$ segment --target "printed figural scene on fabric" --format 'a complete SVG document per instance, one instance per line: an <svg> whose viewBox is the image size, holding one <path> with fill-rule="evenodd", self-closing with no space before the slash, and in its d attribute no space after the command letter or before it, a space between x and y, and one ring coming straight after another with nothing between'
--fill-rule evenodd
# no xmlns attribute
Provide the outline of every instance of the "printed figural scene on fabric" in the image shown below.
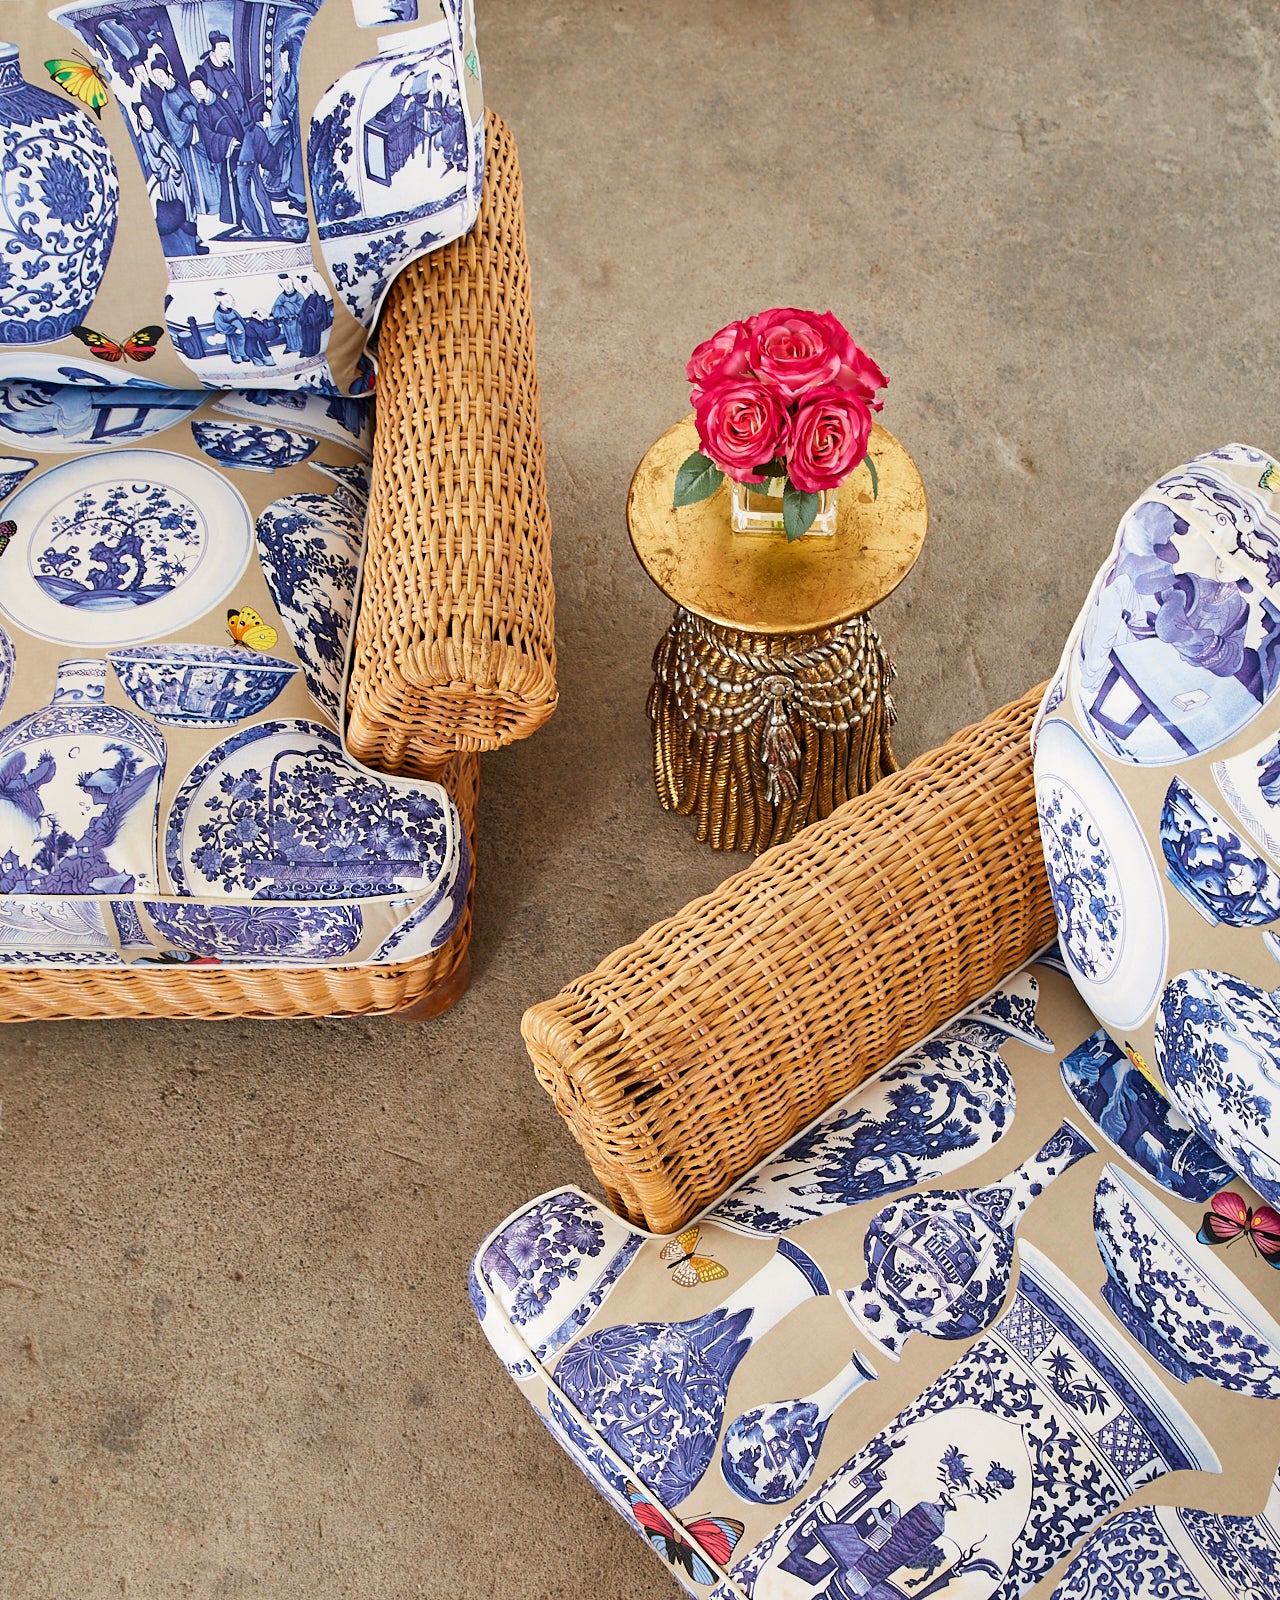
<svg viewBox="0 0 1280 1600"><path fill-rule="evenodd" d="M494 1349L559 1444L690 1594L721 1600L1103 1600L1255 1600L1280 1594L1280 1440L1270 1408L1280 1397L1280 1272L1280 1215L1204 1145L1141 1073L1128 1083L1053 951L874 1076L753 1170L673 1241L643 1233L576 1190L560 1190L522 1207L482 1244L471 1271L472 1304Z"/></svg>

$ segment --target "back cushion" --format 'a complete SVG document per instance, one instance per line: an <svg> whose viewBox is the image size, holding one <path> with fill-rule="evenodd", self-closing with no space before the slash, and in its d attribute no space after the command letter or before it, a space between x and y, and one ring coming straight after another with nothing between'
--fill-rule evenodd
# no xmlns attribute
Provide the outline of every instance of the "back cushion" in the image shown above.
<svg viewBox="0 0 1280 1600"><path fill-rule="evenodd" d="M1233 444L1198 457L1158 481L1127 511L1050 686L1035 734L1035 773L1040 825L1064 960L1087 1003L1117 1042L1227 1162L1271 1200L1280 1204L1280 703L1280 465L1260 450Z"/></svg>
<svg viewBox="0 0 1280 1600"><path fill-rule="evenodd" d="M164 386L361 392L369 384L366 338L394 275L414 258L468 230L475 218L482 179L483 107L469 0L79 0L52 10L34 0L7 0L0 21L0 377L52 384L109 380L126 367Z"/></svg>

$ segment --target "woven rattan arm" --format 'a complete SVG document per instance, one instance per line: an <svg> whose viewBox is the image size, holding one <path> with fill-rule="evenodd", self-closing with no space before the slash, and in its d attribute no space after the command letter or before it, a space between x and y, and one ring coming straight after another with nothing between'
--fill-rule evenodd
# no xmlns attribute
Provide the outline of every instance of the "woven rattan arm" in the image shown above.
<svg viewBox="0 0 1280 1600"><path fill-rule="evenodd" d="M678 1227L790 1134L1004 976L1054 936L1054 920L1037 830L1028 734L1040 689L962 732L694 902L525 1015L522 1030L536 1069L617 1211L660 1232Z"/></svg>
<svg viewBox="0 0 1280 1600"><path fill-rule="evenodd" d="M453 753L493 749L531 733L550 716L557 702L549 525L520 176L515 145L505 124L490 111L486 120L486 176L479 217L471 233L414 264L400 276L389 294L379 336L379 366L368 540L348 709L347 739L354 755L388 771L431 773Z"/></svg>

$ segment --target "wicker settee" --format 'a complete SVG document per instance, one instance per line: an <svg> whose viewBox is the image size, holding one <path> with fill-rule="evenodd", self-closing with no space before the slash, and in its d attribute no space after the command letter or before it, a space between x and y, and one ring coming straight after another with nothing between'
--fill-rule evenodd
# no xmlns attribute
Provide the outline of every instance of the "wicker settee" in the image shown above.
<svg viewBox="0 0 1280 1600"><path fill-rule="evenodd" d="M653 928L524 1016L523 1034L538 1075L574 1134L615 1210L659 1233L677 1229L779 1144L860 1082L982 994L1054 937L1055 923L1036 822L1029 735L1041 689L963 731Z"/></svg>
<svg viewBox="0 0 1280 1600"><path fill-rule="evenodd" d="M407 268L390 291L379 338L378 396L367 542L347 703L347 747L356 758L390 773L436 779L450 791L467 832L473 873L479 753L529 734L556 708L550 542L519 167L514 142L501 118L486 115L486 177L479 217L471 233ZM281 1017L390 1012L417 1020L452 1005L467 986L471 896L448 942L428 955L398 964L310 967L160 966L65 970L0 969L0 1021L72 1017Z"/></svg>

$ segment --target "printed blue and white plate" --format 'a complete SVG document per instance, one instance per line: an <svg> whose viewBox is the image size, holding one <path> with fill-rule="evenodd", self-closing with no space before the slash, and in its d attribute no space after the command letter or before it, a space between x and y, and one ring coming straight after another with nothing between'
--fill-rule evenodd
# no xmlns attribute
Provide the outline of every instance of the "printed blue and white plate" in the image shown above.
<svg viewBox="0 0 1280 1600"><path fill-rule="evenodd" d="M54 466L20 488L4 508L18 530L0 558L0 610L21 629L57 643L97 646L139 643L185 628L227 596L244 570L252 550L252 520L243 498L221 474L188 458L157 450L122 450L107 456L86 456Z"/></svg>
<svg viewBox="0 0 1280 1600"><path fill-rule="evenodd" d="M1153 1010L1163 982L1168 944L1167 914L1160 874L1137 821L1114 781L1071 725L1054 720L1042 727L1035 760L1035 784L1045 859L1059 930L1059 944L1074 982L1099 1020L1117 1029L1133 1028Z"/></svg>

